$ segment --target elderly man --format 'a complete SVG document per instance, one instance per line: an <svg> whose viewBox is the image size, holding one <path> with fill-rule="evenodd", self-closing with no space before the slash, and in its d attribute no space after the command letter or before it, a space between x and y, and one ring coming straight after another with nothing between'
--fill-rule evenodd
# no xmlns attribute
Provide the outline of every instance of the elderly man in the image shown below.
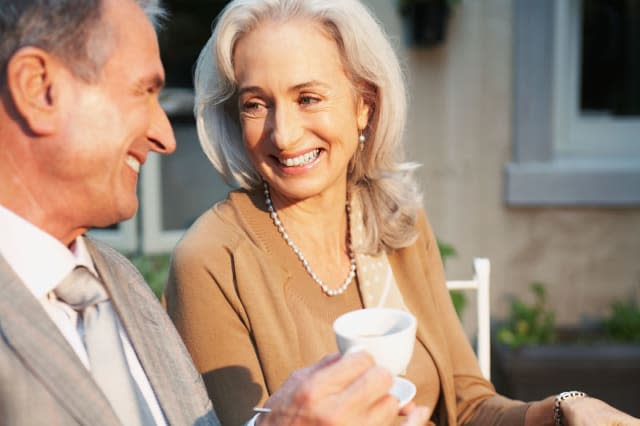
<svg viewBox="0 0 640 426"><path fill-rule="evenodd" d="M136 185L140 168L151 152L170 154L176 147L169 121L157 101L165 78L152 21L160 12L155 0L1 0L0 5L0 323L0 423L4 425L44 424L125 425L198 425L219 424L200 378L165 312L132 265L113 250L83 236L87 228L111 225L132 216L137 208ZM343 421L360 424L357 415L365 415L370 405L383 400L389 408L376 423L387 424L398 411L384 394L375 395L364 385L374 378L391 379L373 366L369 356L356 354L341 358L333 355L294 375L278 393L279 408L259 419L266 424L303 424L317 422L321 416L345 413ZM427 410L414 410L408 421L421 425Z"/></svg>
<svg viewBox="0 0 640 426"><path fill-rule="evenodd" d="M39 424L133 425L152 424L217 424L216 416L181 342L139 274L117 253L82 236L89 227L108 225L132 216L137 209L136 186L139 169L150 152L171 153L176 145L170 125L157 100L164 80L155 33L141 6L154 10L152 2L125 0L62 1L2 0L0 7L0 70L1 74L0 135L0 373L0 423L8 425Z"/></svg>

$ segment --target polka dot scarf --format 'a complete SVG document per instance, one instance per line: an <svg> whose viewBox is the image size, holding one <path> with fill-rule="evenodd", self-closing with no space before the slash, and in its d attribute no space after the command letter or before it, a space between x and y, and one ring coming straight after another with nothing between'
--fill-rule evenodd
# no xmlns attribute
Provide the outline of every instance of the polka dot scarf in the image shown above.
<svg viewBox="0 0 640 426"><path fill-rule="evenodd" d="M408 311L397 285L386 252L375 256L362 253L361 249L365 234L362 203L356 193L351 196L351 208L350 221L352 246L355 254L358 283L363 299L365 308L382 307L396 308Z"/></svg>

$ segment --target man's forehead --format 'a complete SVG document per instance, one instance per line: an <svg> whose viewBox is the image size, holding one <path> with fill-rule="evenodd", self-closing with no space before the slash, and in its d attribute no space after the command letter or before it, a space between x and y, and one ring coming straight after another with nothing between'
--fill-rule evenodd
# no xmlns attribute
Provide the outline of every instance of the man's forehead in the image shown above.
<svg viewBox="0 0 640 426"><path fill-rule="evenodd" d="M155 30L150 20L138 4L132 0L124 0L125 5L120 4L122 0L106 0L104 18L106 23L111 26L113 34L113 46L104 68L115 67L120 70L126 70L130 75L129 81L154 86L162 86L164 82L164 73L160 58L159 47Z"/></svg>

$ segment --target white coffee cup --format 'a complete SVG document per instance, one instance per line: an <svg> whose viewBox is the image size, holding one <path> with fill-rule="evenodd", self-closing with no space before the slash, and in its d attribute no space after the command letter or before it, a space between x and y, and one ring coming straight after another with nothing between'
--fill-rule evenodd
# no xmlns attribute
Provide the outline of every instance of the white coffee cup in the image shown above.
<svg viewBox="0 0 640 426"><path fill-rule="evenodd" d="M416 319L411 313L401 310L389 308L368 308L345 313L334 321L333 326L339 351L343 354L358 350L363 350L371 354L377 364L387 369L395 376L399 375L404 373L413 354L416 330Z"/></svg>

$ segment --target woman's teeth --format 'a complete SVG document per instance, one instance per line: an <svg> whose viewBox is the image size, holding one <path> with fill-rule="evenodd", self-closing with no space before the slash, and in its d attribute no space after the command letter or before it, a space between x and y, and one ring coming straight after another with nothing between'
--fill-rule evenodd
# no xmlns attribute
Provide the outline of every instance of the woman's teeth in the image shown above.
<svg viewBox="0 0 640 426"><path fill-rule="evenodd" d="M320 149L315 149L311 151L297 157L283 159L279 159L280 163L286 166L291 167L297 167L306 165L314 161L318 156L320 152Z"/></svg>

